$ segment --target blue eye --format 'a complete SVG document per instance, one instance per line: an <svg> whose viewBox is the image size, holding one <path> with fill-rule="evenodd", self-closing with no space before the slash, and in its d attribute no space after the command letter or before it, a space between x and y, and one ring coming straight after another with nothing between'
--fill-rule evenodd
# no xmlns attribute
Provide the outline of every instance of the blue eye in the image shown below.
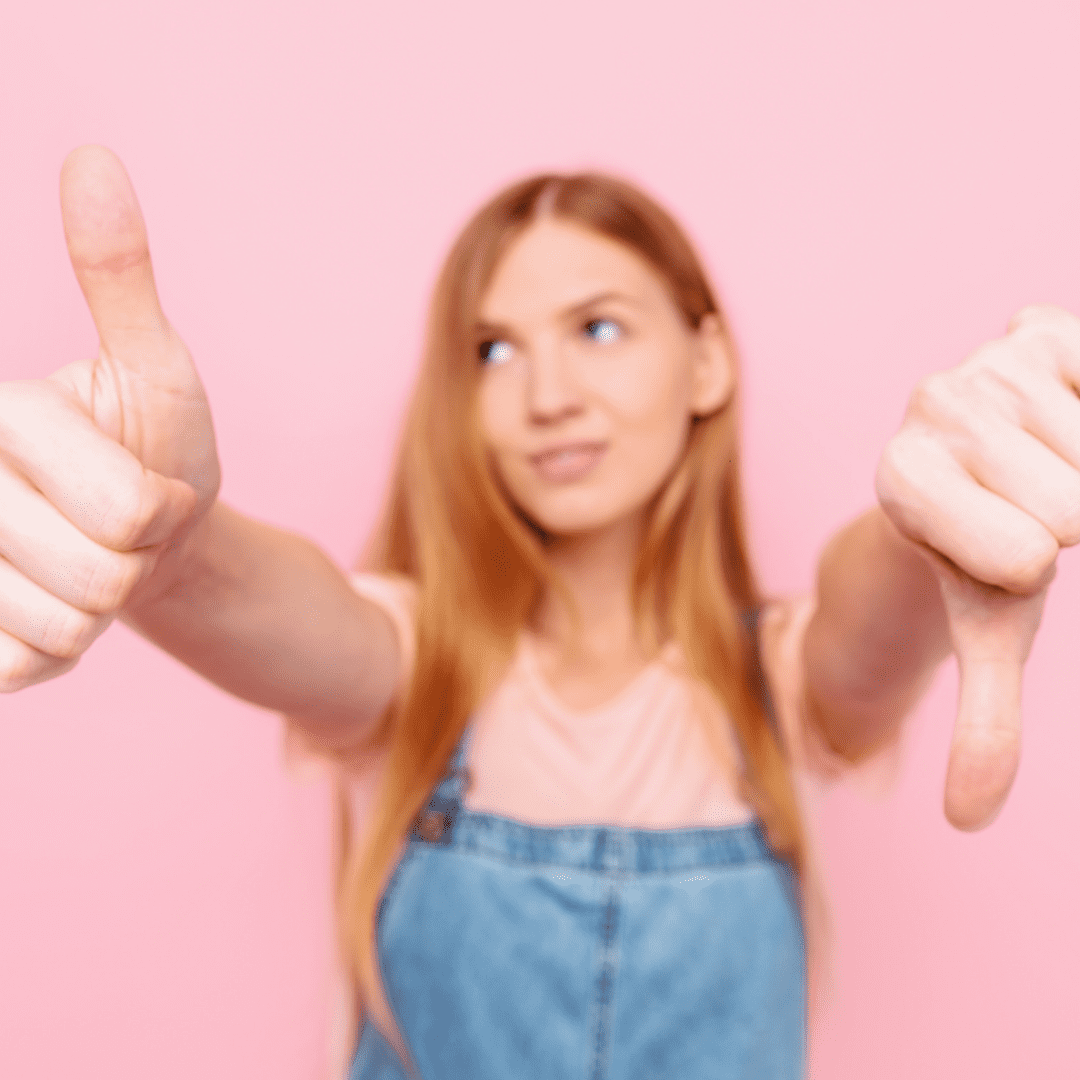
<svg viewBox="0 0 1080 1080"><path fill-rule="evenodd" d="M611 342L621 336L621 328L611 319L599 319L588 322L585 326L585 331L597 341L602 342Z"/></svg>
<svg viewBox="0 0 1080 1080"><path fill-rule="evenodd" d="M512 346L507 342L502 340L484 341L479 347L480 359L486 364L501 364L510 359L513 353Z"/></svg>

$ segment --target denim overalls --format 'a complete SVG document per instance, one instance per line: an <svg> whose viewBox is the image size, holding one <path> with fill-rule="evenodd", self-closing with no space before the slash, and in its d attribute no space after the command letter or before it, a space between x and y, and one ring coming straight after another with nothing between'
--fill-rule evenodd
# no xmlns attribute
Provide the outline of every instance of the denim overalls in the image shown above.
<svg viewBox="0 0 1080 1080"><path fill-rule="evenodd" d="M757 819L743 825L656 830L603 825L537 826L463 807L469 726L385 889L378 912L378 954L387 1000L423 1080L803 1080L806 1048L806 971L803 932L792 871L772 854ZM371 1022L365 1023L348 1080L405 1080L407 1073L393 1048Z"/></svg>

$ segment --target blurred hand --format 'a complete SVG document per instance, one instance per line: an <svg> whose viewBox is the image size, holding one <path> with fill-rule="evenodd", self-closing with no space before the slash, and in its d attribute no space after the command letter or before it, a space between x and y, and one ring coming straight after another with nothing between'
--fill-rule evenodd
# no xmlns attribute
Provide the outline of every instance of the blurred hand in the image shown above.
<svg viewBox="0 0 1080 1080"><path fill-rule="evenodd" d="M1029 306L1013 318L1006 336L980 347L959 367L922 379L911 398L903 425L885 449L877 473L877 492L886 515L928 560L939 581L959 670L960 693L945 790L945 814L955 827L971 831L991 823L1004 804L1020 762L1022 670L1038 627L1059 549L1080 539L1080 320L1059 308Z"/></svg>
<svg viewBox="0 0 1080 1080"><path fill-rule="evenodd" d="M0 383L0 692L15 691L67 672L125 605L166 586L179 565L180 541L213 504L221 480L208 402L189 353L164 316L156 295L145 227L135 194L121 162L105 148L89 146L72 152L61 172L61 206L70 259L101 339L98 356L65 366L44 380Z"/></svg>

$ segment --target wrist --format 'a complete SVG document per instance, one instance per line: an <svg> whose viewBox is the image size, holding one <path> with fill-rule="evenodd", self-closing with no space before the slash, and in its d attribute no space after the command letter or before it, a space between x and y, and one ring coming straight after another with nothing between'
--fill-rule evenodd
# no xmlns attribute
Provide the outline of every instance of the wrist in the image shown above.
<svg viewBox="0 0 1080 1080"><path fill-rule="evenodd" d="M133 590L120 614L123 619L190 588L211 574L212 561L211 554L220 531L224 506L215 499L207 511L165 543L151 574Z"/></svg>

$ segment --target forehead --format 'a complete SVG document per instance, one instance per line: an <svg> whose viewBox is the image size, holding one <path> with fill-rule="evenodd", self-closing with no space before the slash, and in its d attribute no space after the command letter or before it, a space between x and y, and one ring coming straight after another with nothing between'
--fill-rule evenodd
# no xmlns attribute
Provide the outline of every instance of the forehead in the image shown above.
<svg viewBox="0 0 1080 1080"><path fill-rule="evenodd" d="M628 246L564 219L546 218L529 226L504 254L481 301L479 315L484 322L495 323L532 320L564 311L592 296L610 292L620 293L649 306L667 303L667 291L664 283L646 261Z"/></svg>

